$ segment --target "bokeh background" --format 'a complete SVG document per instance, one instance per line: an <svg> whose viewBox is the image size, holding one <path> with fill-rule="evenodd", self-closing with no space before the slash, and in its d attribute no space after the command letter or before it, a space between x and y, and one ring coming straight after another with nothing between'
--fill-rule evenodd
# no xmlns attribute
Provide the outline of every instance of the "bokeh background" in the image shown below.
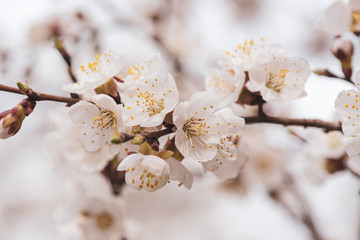
<svg viewBox="0 0 360 240"><path fill-rule="evenodd" d="M77 68L96 54L111 49L125 56L126 65L151 58L154 53L161 52L168 69L174 74L181 92L181 99L186 99L194 92L204 89L203 82L205 77L217 63L222 49L235 49L237 45L247 39L258 39L263 36L268 42L280 43L292 56L300 56L308 60L312 69L326 67L337 73L341 73L339 62L329 52L332 36L323 31L321 21L324 9L331 4L333 0L184 0L180 1L110 0L31 0L0 1L0 83L15 86L17 81L28 81L31 87L37 91L66 96L61 90L62 84L70 82L65 63L51 42L51 35L60 35L73 59L73 69ZM123 190L134 239L195 239L294 240L311 239L309 231L273 201L259 187L250 189L246 194L224 188L220 180L210 173L205 174L199 165L188 161L187 166L196 174L192 190L180 188L174 183L154 193L138 192L128 189ZM52 219L53 210L61 195L62 183L66 180L54 174L52 157L46 150L44 142L46 133L50 131L48 116L64 104L42 101L25 121L20 132L12 138L0 141L0 240L31 239L63 239L57 232ZM304 181L302 187L317 225L326 239L342 239L351 240L360 239L360 221L359 181L348 173L340 173L330 177L322 184L314 185ZM352 86L340 80L317 76L312 74L306 86L308 96L303 99L273 106L273 111L280 114L285 110L290 117L333 120L335 115L334 102L338 93L344 89L348 89ZM17 95L0 91L0 111L10 109L23 98ZM344 36L355 43L354 69L359 70L358 39L350 35ZM296 158L302 159L300 152Z"/></svg>

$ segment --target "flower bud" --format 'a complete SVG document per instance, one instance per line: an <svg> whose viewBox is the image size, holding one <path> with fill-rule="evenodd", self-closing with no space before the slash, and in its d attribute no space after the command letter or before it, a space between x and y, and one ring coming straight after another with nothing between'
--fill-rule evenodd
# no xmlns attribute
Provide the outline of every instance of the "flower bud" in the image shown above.
<svg viewBox="0 0 360 240"><path fill-rule="evenodd" d="M342 66L342 70L344 74L346 79L350 79L351 78L352 70L351 66L352 58L354 50L352 42L348 40L343 39L339 37L335 38L332 44L331 49L332 54L340 61Z"/></svg>
<svg viewBox="0 0 360 240"><path fill-rule="evenodd" d="M1 113L0 114L0 137L1 139L5 139L16 134L19 130L25 117L29 115L33 110L35 108L36 102L33 101L29 99L25 99L20 102L20 103L10 110L5 111Z"/></svg>
<svg viewBox="0 0 360 240"><path fill-rule="evenodd" d="M119 144L123 143L126 137L125 134L121 133L120 133L116 131L113 136L112 136L110 141L111 141L112 144Z"/></svg>
<svg viewBox="0 0 360 240"><path fill-rule="evenodd" d="M332 44L331 49L332 54L338 59L342 62L351 60L354 50L352 42L348 40L343 39L339 37L337 38L335 38Z"/></svg>
<svg viewBox="0 0 360 240"><path fill-rule="evenodd" d="M142 135L140 134L136 134L133 139L132 142L132 144L141 145L139 144L145 143L143 142L147 139Z"/></svg>
<svg viewBox="0 0 360 240"><path fill-rule="evenodd" d="M29 88L28 84L26 82L26 84L19 82L17 82L17 87L18 85L19 90L25 94L26 94Z"/></svg>

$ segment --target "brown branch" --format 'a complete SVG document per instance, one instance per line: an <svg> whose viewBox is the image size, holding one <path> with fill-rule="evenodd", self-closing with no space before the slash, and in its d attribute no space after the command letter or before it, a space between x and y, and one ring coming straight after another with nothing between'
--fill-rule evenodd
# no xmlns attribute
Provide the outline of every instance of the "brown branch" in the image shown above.
<svg viewBox="0 0 360 240"><path fill-rule="evenodd" d="M59 52L63 58L67 65L67 71L70 77L73 82L74 83L78 82L75 76L72 71L72 59L70 55L65 48L63 42L56 37L53 38L53 39L55 47ZM78 94L74 93L70 93L70 96L73 98L79 99L80 97Z"/></svg>
<svg viewBox="0 0 360 240"><path fill-rule="evenodd" d="M272 117L265 115L261 116L251 117L245 117L245 120L247 124L261 123L268 123L277 124L285 126L302 126L306 128L307 127L315 127L324 129L327 132L335 130L337 131L341 131L341 124L339 123L333 123L320 120L316 119L293 119L276 117Z"/></svg>
<svg viewBox="0 0 360 240"><path fill-rule="evenodd" d="M285 189L278 188L268 191L269 196L277 203L292 217L297 220L299 220L307 227L311 234L313 240L324 240L317 228L310 213L310 210L307 201L299 190L291 175L287 174L284 180L284 185ZM284 198L284 195L286 192L291 193L294 201L299 205L301 209L301 213L297 213L286 201Z"/></svg>
<svg viewBox="0 0 360 240"><path fill-rule="evenodd" d="M25 93L16 88L15 88L1 84L0 85L0 91L10 92L18 94L25 95L30 99L36 101L51 101L67 103L70 106L78 102L80 100L78 99L77 99L52 95L42 93L38 93L29 88L27 92Z"/></svg>
<svg viewBox="0 0 360 240"><path fill-rule="evenodd" d="M140 137L145 141L146 139L150 139L155 138L157 139L161 137L169 134L174 132L175 131L171 127L162 130L153 132L145 133L134 134L120 133L121 137L121 141L118 143L123 143L134 139L136 137Z"/></svg>
<svg viewBox="0 0 360 240"><path fill-rule="evenodd" d="M330 71L331 70L325 69L317 69L313 71L316 74L321 76L325 76L327 77L340 79L348 82L353 83L349 77L345 77L339 76Z"/></svg>
<svg viewBox="0 0 360 240"><path fill-rule="evenodd" d="M72 71L72 60L70 55L65 48L62 41L55 37L53 39L55 47L59 52L63 58L66 63L68 67L68 73L72 81L75 83L77 82L77 80Z"/></svg>

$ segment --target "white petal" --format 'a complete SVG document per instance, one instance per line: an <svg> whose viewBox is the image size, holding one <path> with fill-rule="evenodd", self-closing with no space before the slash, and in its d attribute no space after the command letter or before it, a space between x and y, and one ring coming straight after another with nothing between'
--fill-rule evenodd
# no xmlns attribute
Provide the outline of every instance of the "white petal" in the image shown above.
<svg viewBox="0 0 360 240"><path fill-rule="evenodd" d="M325 14L327 23L328 31L334 34L338 35L350 30L351 20L351 10L343 1L339 0L337 1L336 1L330 6L325 10Z"/></svg>
<svg viewBox="0 0 360 240"><path fill-rule="evenodd" d="M220 166L219 162L214 159L206 162L203 162L202 164L205 170L212 172L216 171Z"/></svg>
<svg viewBox="0 0 360 240"><path fill-rule="evenodd" d="M360 93L355 90L351 90L345 91L340 92L335 102L335 106L338 112L339 112L343 115L344 119L359 119L360 113L359 106L360 108L360 101L359 94Z"/></svg>
<svg viewBox="0 0 360 240"><path fill-rule="evenodd" d="M190 189L193 183L193 175L188 169L184 167L184 165L180 163L181 162L171 157L166 160L170 167L170 179L178 181L183 184L186 188Z"/></svg>
<svg viewBox="0 0 360 240"><path fill-rule="evenodd" d="M123 159L118 166L117 170L119 171L123 171L128 169L135 165L136 165L140 162L144 155L138 153L136 154L132 154Z"/></svg>
<svg viewBox="0 0 360 240"><path fill-rule="evenodd" d="M71 120L75 123L81 123L86 120L89 119L91 119L99 114L99 111L97 107L93 104L89 102L85 101L79 101L79 102L73 105L69 108L69 115Z"/></svg>

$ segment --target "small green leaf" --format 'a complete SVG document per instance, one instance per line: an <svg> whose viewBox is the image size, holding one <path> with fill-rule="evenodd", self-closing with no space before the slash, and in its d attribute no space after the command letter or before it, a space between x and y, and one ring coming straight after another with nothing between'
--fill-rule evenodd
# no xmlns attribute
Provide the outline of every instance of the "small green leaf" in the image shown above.
<svg viewBox="0 0 360 240"><path fill-rule="evenodd" d="M174 152L167 150L160 152L156 155L159 157L165 160L174 155Z"/></svg>

